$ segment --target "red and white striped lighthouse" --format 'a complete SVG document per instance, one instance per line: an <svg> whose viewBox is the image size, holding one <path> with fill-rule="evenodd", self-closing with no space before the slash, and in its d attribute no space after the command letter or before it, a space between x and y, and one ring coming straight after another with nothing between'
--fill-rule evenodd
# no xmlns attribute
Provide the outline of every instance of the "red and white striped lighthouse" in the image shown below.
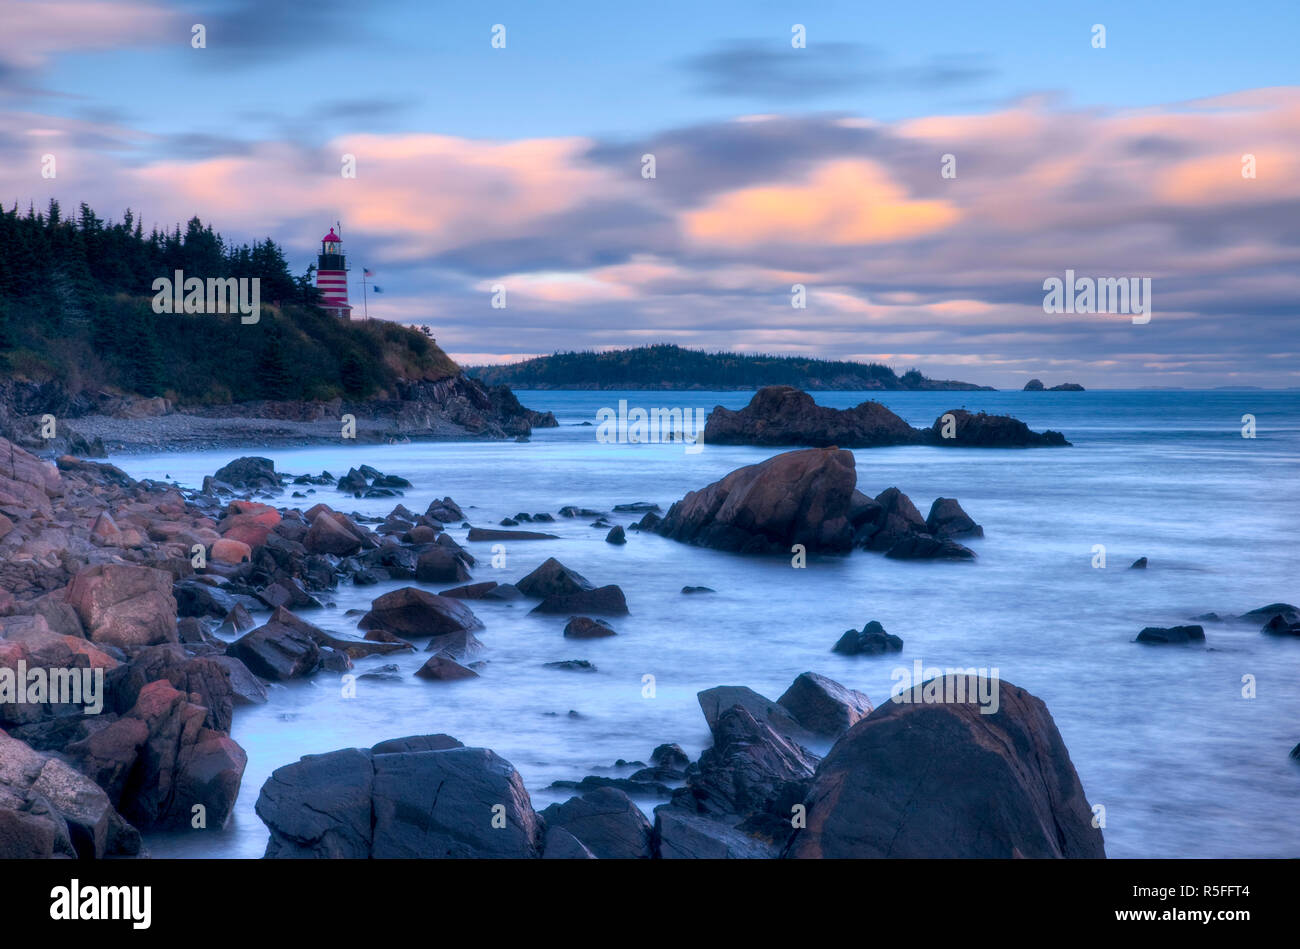
<svg viewBox="0 0 1300 949"><path fill-rule="evenodd" d="M352 307L348 304L347 268L345 259L341 249L341 240L332 227L329 232L322 240L322 249L318 259L316 278L316 286L322 293L322 307L336 316L350 320Z"/></svg>

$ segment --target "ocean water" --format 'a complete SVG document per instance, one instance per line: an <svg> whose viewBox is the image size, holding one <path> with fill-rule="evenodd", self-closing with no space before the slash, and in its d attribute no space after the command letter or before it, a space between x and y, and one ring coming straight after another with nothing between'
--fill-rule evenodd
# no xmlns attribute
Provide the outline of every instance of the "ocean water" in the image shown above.
<svg viewBox="0 0 1300 949"><path fill-rule="evenodd" d="M157 856L258 857L268 838L253 803L272 770L311 753L440 731L497 751L519 769L538 809L572 792L546 790L552 781L615 771L615 759L642 760L661 742L679 742L694 758L710 741L695 693L718 684L744 684L775 699L801 671L815 670L885 702L898 667L986 667L1043 699L1057 722L1091 804L1104 806L1106 850L1113 857L1300 857L1300 764L1287 758L1300 737L1300 640L1268 638L1256 625L1206 624L1207 647L1147 647L1132 641L1146 625L1175 625L1208 610L1231 616L1275 601L1300 602L1296 541L1300 515L1300 392L1092 391L1081 393L816 393L817 402L841 408L874 396L916 426L958 407L1016 415L1036 430L1061 430L1074 445L1065 449L975 450L904 447L856 451L858 487L871 495L896 485L925 513L936 496L956 497L985 531L974 563L895 562L872 553L810 558L804 570L784 558L757 558L699 549L633 531L619 548L581 518L545 526L558 540L508 543L504 568L493 569L490 543L468 543L457 525L450 532L480 560L473 578L515 581L552 555L597 583L623 586L632 615L610 620L620 635L592 642L563 639L564 616L528 616L533 603L474 602L489 660L479 680L432 684L410 676L428 654L360 659L353 673L395 662L405 674L401 682L358 682L358 696L344 700L337 674L274 687L266 706L237 708L233 734L249 757L237 810L228 828L150 836ZM401 501L415 511L448 494L482 527L514 514L651 500L661 506L773 451L751 447L601 444L590 426L601 407L740 407L749 392L519 392L524 405L555 412L561 427L537 431L530 443L452 443L206 452L115 458L134 477L170 477L190 487L238 454L267 454L282 472L341 472L364 462L414 482ZM901 654L845 658L829 651L843 631L875 619L905 641ZM340 588L310 621L339 632L355 629L343 614L402 584ZM309 499L368 514L388 513L395 501L350 499L323 487ZM599 671L581 674L544 668L543 662L587 658ZM1257 438L1241 437L1246 413L1257 418ZM709 585L715 594L681 595L682 585ZM1106 567L1094 568L1094 545L1105 545ZM1141 555L1151 562L1146 572L1126 569Z"/></svg>

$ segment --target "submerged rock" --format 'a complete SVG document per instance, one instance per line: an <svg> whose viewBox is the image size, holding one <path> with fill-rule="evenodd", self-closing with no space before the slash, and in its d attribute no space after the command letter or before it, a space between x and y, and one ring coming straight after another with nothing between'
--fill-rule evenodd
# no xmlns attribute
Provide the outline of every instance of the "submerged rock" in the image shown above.
<svg viewBox="0 0 1300 949"><path fill-rule="evenodd" d="M1199 625L1185 625L1166 628L1146 627L1138 635L1135 641L1140 643L1157 644L1204 642L1205 636L1203 627Z"/></svg>

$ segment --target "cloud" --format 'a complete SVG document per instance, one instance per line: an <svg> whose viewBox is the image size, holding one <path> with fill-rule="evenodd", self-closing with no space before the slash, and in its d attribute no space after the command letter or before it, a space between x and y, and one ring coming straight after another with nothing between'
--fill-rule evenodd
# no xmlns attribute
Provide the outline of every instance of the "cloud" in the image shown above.
<svg viewBox="0 0 1300 949"><path fill-rule="evenodd" d="M376 315L433 325L439 341L455 352L502 355L663 341L721 349L803 352L842 358L867 354L920 366L929 374L1008 386L1045 371L1088 384L1163 385L1234 381L1295 385L1291 362L1269 358L1300 316L1300 169L1292 156L1300 131L1300 89L1287 87L1135 110L1067 110L1046 100L1023 100L989 112L882 123L847 114L754 116L667 129L633 142L572 137L487 140L409 132L338 136L319 146L270 137L161 137L121 124L0 111L0 199L87 201L105 216L133 206L149 226L199 215L236 241L275 235L298 267L306 265L325 226L340 219L353 263L382 270L385 295L371 301ZM1088 276L1150 276L1155 317L1143 327L1123 318L1042 312L1042 282L1069 269ZM45 152L58 155L59 179L44 182L36 171ZM508 308L491 308L487 289L501 281L508 289ZM357 179L338 174L343 153L357 156ZM808 308L792 310L791 285L808 288ZM657 155L657 177L642 178L640 156ZM957 178L940 176L943 154L956 156ZM1257 178L1243 178L1241 156L1256 155Z"/></svg>
<svg viewBox="0 0 1300 949"><path fill-rule="evenodd" d="M936 57L924 64L894 65L881 50L853 43L810 41L806 48L795 48L786 43L736 39L710 51L685 59L681 65L699 93L783 102L805 101L834 94L869 89L885 91L946 89L972 85L996 74L980 57Z"/></svg>

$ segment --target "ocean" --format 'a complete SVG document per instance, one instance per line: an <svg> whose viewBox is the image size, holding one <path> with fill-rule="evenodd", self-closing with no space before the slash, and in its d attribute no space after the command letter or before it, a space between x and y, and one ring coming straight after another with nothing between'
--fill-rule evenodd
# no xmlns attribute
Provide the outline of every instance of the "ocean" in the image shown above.
<svg viewBox="0 0 1300 949"><path fill-rule="evenodd" d="M345 698L337 673L273 687L267 705L236 708L233 736L249 756L237 810L228 827L147 836L155 856L260 857L268 835L253 806L269 773L303 755L440 731L499 753L519 770L538 809L574 793L546 788L552 781L631 773L615 760L646 761L656 744L677 741L694 759L710 740L696 692L720 684L746 685L774 699L803 671L816 671L886 702L899 668L985 667L1044 700L1057 723L1091 804L1103 806L1106 851L1110 857L1300 857L1300 763L1287 758L1300 736L1300 640L1268 637L1255 625L1207 623L1205 646L1143 646L1132 641L1142 627L1176 625L1209 610L1228 617L1277 601L1300 602L1296 545L1300 513L1300 391L1110 391L1075 392L819 392L818 403L843 408L874 397L917 427L956 407L1015 415L1036 430L1061 430L1074 447L1022 450L899 447L855 451L859 489L871 495L897 485L925 515L935 497L955 497L985 531L974 563L892 561L872 552L810 558L802 570L783 557L762 558L705 550L629 530L626 546L613 546L583 517L540 526L560 539L505 544L506 565L493 568L491 543L467 543L458 524L447 527L479 560L474 580L516 581L552 555L598 584L616 583L625 590L631 615L610 620L618 636L580 642L562 638L565 617L527 615L533 601L469 603L487 628L477 634L488 648L481 679L430 683L409 675L429 657L424 652L358 660L353 674L394 662L404 673L401 682L358 681L356 698ZM459 503L475 526L492 526L508 515L647 501L666 507L685 494L776 451L753 447L601 444L594 428L601 407L741 408L751 392L519 392L525 406L554 412L561 427L535 431L530 443L463 442L208 451L113 458L134 477L171 478L190 488L238 454L266 455L285 473L341 473L364 462L414 483L400 502L417 512L445 494ZM843 632L874 619L905 641L902 653L846 658L830 651ZM355 631L345 613L404 583L339 587L327 608L304 616L327 630ZM322 487L301 506L323 501L345 512L385 515L396 500L356 500ZM598 669L586 674L545 668L544 662L586 658ZM1256 438L1241 437L1246 414L1256 418ZM713 594L682 595L684 585L711 586ZM1094 567L1096 544L1105 546L1106 567ZM626 526L640 515L611 515ZM1145 555L1147 571L1127 569Z"/></svg>

